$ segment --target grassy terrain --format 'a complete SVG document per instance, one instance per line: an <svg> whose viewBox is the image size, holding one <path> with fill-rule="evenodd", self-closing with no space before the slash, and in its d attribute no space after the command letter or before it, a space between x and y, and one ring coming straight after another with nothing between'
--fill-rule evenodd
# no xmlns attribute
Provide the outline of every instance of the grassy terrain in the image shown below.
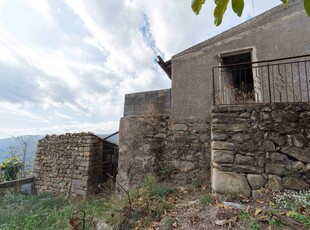
<svg viewBox="0 0 310 230"><path fill-rule="evenodd" d="M141 188L130 191L130 203L126 194L120 195L109 192L102 193L86 200L68 199L62 196L54 196L50 194L33 195L29 195L18 193L8 193L0 197L0 230L5 229L45 229L57 230L64 229L72 229L70 222L79 225L78 229L94 229L99 220L104 220L116 229L130 229L134 226L138 226L143 229L154 221L159 220L169 207L166 201L169 194L175 193L175 189L166 185L161 185L157 182L157 178L153 176L147 176L143 182ZM82 219L86 220L83 228L83 223Z"/></svg>
<svg viewBox="0 0 310 230"><path fill-rule="evenodd" d="M68 200L61 196L56 197L49 194L35 195L28 195L17 193L12 194L6 194L0 198L0 229L52 229L71 229L70 224L70 218L83 218L83 213L77 213L81 210L85 211L86 215L86 223L89 227L91 217L96 220L96 218L101 218L101 215L105 207L101 204L104 202L104 198L93 200L80 201L76 200Z"/></svg>
<svg viewBox="0 0 310 230"><path fill-rule="evenodd" d="M243 208L228 207L210 193L209 181L206 177L186 178L182 180L175 180L167 179L161 182L155 176L147 175L140 188L130 191L129 196L125 193L118 194L105 192L85 200L70 199L60 196L54 196L49 194L31 195L16 193L7 194L0 197L0 229L68 229L72 229L71 223L79 224L78 229L94 229L97 221L104 220L115 229L158 229L162 230L185 229L244 229L257 230L266 229L270 230L277 229L310 229L310 193L306 191L298 192L287 192L269 195L265 200L253 200L237 196L228 201L238 202ZM84 228L81 219L85 219L85 228Z"/></svg>

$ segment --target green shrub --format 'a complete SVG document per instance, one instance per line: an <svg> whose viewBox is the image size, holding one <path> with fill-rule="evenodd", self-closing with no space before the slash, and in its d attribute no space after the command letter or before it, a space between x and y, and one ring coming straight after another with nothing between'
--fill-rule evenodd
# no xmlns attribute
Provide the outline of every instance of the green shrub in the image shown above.
<svg viewBox="0 0 310 230"><path fill-rule="evenodd" d="M13 157L8 159L1 164L0 165L0 170L4 171L3 172L3 177L4 181L9 181L18 179L17 178L18 172L22 169L23 165L16 157Z"/></svg>

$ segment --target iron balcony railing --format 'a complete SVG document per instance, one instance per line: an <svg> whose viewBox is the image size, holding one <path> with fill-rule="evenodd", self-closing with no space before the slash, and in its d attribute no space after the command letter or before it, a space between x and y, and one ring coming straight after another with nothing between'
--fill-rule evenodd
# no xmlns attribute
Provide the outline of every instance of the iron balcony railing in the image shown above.
<svg viewBox="0 0 310 230"><path fill-rule="evenodd" d="M309 84L310 74L310 54L301 56L289 57L280 59L268 60L256 62L241 63L230 65L221 65L212 69L213 79L213 105L230 104L263 103L282 102L310 102L309 93L310 88Z"/></svg>

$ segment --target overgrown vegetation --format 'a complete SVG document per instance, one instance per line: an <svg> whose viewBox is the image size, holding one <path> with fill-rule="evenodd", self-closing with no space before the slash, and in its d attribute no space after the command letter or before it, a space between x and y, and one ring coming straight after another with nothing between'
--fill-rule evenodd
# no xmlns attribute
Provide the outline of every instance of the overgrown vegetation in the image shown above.
<svg viewBox="0 0 310 230"><path fill-rule="evenodd" d="M3 195L0 199L0 229L71 229L73 222L80 229L94 229L96 224L102 220L115 229L155 229L160 226L166 229L179 229L186 225L194 227L203 226L207 229L212 229L218 227L256 230L265 229L310 229L310 219L309 192L285 192L277 194L274 199L259 200L255 201L241 196L235 199L241 204L242 208L231 207L226 206L219 200L211 195L206 183L201 176L193 177L186 186L179 180L179 185L171 181L159 182L157 177L150 175L146 175L139 188L117 194L114 191L114 183L107 187L103 193L83 201L76 199L67 199L62 196L54 196L50 194L28 195L17 193ZM197 209L197 213L192 211Z"/></svg>
<svg viewBox="0 0 310 230"><path fill-rule="evenodd" d="M56 197L50 194L32 195L27 195L19 193L15 193L11 194L6 194L0 198L0 229L52 229L50 230L59 229L71 229L70 218L77 219L83 218L79 211L85 211L86 216L85 218L87 227L93 224L95 219L100 219L103 212L106 211L102 205L106 201L103 199L93 199L82 202L77 200L68 200L61 196Z"/></svg>
<svg viewBox="0 0 310 230"><path fill-rule="evenodd" d="M261 208L252 206L253 207L248 206L245 210L238 210L238 219L249 229L255 230L264 229L310 229L310 195L309 191L305 191L295 192L291 191L289 192L284 192L276 194L274 198L274 204L271 200L269 204L268 203L268 201L258 201L258 203L268 204L264 207Z"/></svg>
<svg viewBox="0 0 310 230"><path fill-rule="evenodd" d="M84 219L85 229L92 229L99 220L104 220L116 229L131 229L135 227L143 228L149 225L156 220L160 220L163 214L165 214L170 207L167 201L169 195L175 192L175 188L163 184L159 184L156 177L152 175L146 175L140 187L130 192L130 201L125 193L117 195L113 192L106 192L98 196L83 201L75 199L67 199L62 196L54 196L50 194L32 195L27 195L19 193L8 193L0 198L0 229L71 229L72 224L76 224L81 227L77 229L82 229Z"/></svg>

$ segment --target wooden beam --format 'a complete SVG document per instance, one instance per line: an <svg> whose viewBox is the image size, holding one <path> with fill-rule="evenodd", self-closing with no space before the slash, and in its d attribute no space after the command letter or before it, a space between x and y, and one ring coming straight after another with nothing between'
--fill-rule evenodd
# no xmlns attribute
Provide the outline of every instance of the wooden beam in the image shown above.
<svg viewBox="0 0 310 230"><path fill-rule="evenodd" d="M26 184L29 184L34 182L35 178L36 177L27 177L29 178L17 179L19 180L8 181L1 183L0 184L0 189L9 188L19 186Z"/></svg>

